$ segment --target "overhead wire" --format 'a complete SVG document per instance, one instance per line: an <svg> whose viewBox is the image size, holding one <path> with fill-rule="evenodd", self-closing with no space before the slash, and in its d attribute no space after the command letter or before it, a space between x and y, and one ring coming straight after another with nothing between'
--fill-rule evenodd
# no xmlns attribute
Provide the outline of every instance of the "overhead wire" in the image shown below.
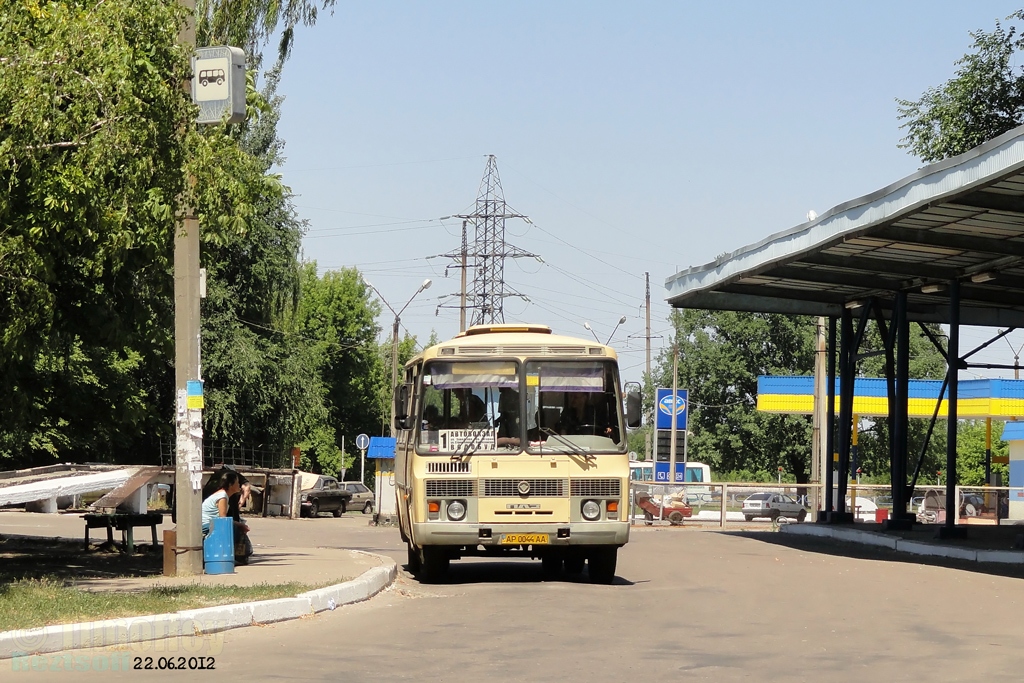
<svg viewBox="0 0 1024 683"><path fill-rule="evenodd" d="M620 227L609 222L602 217L574 204L531 178L524 173L513 167L503 160L502 165L521 175L526 180L535 186L554 197L563 203L609 227L621 231ZM664 249L666 245L662 244L655 244L660 249ZM674 252L681 256L683 255L678 252ZM648 242L654 244L649 240L643 240Z"/></svg>

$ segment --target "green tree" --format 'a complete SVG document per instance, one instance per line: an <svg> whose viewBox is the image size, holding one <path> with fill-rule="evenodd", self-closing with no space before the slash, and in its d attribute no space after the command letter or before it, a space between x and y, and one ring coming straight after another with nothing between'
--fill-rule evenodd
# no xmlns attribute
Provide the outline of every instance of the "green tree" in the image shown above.
<svg viewBox="0 0 1024 683"><path fill-rule="evenodd" d="M307 0L196 0L197 42L201 45L231 45L244 48L254 64L258 67L262 62L262 47L271 37L278 36L278 64L283 63L289 55L294 41L295 28L300 25L313 26L318 16L318 3ZM333 6L336 0L323 0L321 7L325 9Z"/></svg>
<svg viewBox="0 0 1024 683"><path fill-rule="evenodd" d="M66 456L89 460L141 458L144 442L162 433L170 420L172 376L172 246L178 197L198 208L206 248L240 255L238 237L267 219L273 206L282 209L283 186L256 154L247 153L222 125L199 133L193 124L195 109L179 85L190 71L187 51L175 42L184 16L178 2L118 3L90 0L51 2L25 0L0 14L0 181L6 185L0 195L0 383L13 388L7 401L0 402L0 457L32 464ZM272 302L256 303L268 292L253 290L243 301L265 319Z"/></svg>
<svg viewBox="0 0 1024 683"><path fill-rule="evenodd" d="M974 41L970 52L956 62L958 68L954 77L942 85L930 88L917 100L897 99L901 127L907 133L899 145L926 163L935 162L967 151L1024 123L1024 67L1020 63L1020 53L1024 46L1024 38L1013 24L1006 29L998 20L995 29L990 32L980 30L970 33ZM1015 21L1024 20L1024 9L1006 18Z"/></svg>
<svg viewBox="0 0 1024 683"><path fill-rule="evenodd" d="M812 319L794 316L687 309L671 313L679 350L679 386L689 389L691 432L689 440L689 458L707 463L717 472L740 470L775 472L780 465L800 482L807 481L810 457L811 423L809 417L759 413L756 409L757 376L765 374L810 374L813 370L815 326ZM671 386L672 373L671 351L659 356L657 379L661 386Z"/></svg>
<svg viewBox="0 0 1024 683"><path fill-rule="evenodd" d="M288 330L311 344L319 358L317 367L327 412L324 420L313 427L310 434L314 436L303 445L310 450L310 460L326 471L336 471L342 466L341 437L345 434L350 442L360 432L373 434L380 423L380 413L377 400L381 380L386 376L376 340L378 329L374 320L380 310L356 269L347 268L318 275L315 262L307 262L300 269L300 298Z"/></svg>
<svg viewBox="0 0 1024 683"><path fill-rule="evenodd" d="M0 406L0 456L26 463L77 452L81 458L124 451L157 420L149 405L171 400L158 381L167 362L166 336L160 333L169 313L169 249L175 219L170 201L185 190L182 171L190 139L184 123L193 111L179 85L189 71L187 54L175 44L182 9L169 0L139 3L80 2L25 1L6 7L0 18L0 194L0 384L12 389Z"/></svg>
<svg viewBox="0 0 1024 683"><path fill-rule="evenodd" d="M958 484L968 486L981 486L985 484L985 440L986 426L984 420L967 420L959 422L957 438L957 466ZM1009 444L999 439L1005 423L998 421L992 421L992 457L1009 455ZM1004 464L993 464L991 468L993 473L1000 474L1005 486L1008 481L1008 467ZM945 469L944 465L936 469Z"/></svg>
<svg viewBox="0 0 1024 683"><path fill-rule="evenodd" d="M303 228L285 191L277 185L261 183L272 166L280 164L283 144L276 132L282 98L276 95L277 71L271 72L261 98L266 106L254 113L238 135L237 145L250 161L248 184L264 190L252 196L252 208L244 234L229 232L205 245L201 256L208 273L208 295L203 304L203 360L207 406L204 417L207 435L225 446L248 446L282 454L320 430L328 415L319 370L320 358L310 342L283 330L286 315L293 309L299 294L298 254Z"/></svg>

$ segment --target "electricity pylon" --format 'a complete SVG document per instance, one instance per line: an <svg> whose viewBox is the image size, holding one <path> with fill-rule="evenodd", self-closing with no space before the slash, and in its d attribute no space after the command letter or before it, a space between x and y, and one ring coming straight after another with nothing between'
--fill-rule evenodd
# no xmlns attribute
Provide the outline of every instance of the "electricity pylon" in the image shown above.
<svg viewBox="0 0 1024 683"><path fill-rule="evenodd" d="M535 255L505 241L505 223L507 219L519 218L530 222L528 217L510 210L505 201L494 155L489 155L473 213L452 216L464 219L462 250L441 255L460 262L463 272L460 308L463 312L461 317L463 330L465 326L466 309L473 309L471 324L504 323L503 303L505 298L513 296L527 298L509 286L504 280L504 267L506 258L539 258ZM471 244L467 241L466 228L468 223L472 223L474 230L474 238ZM472 282L466 285L466 268L473 268ZM437 308L451 307L443 304Z"/></svg>

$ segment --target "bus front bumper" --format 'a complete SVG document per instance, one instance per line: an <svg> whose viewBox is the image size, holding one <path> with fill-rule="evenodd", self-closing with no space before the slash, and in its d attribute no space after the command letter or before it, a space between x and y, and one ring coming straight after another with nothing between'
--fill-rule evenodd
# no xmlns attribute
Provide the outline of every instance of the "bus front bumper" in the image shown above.
<svg viewBox="0 0 1024 683"><path fill-rule="evenodd" d="M581 546L609 545L622 546L628 541L630 524L626 521L600 521L583 523L521 524L500 524L435 522L413 523L413 537L417 546L433 545L456 546L499 546L512 547L520 545ZM521 543L518 539L524 535L546 536L545 540L534 543Z"/></svg>

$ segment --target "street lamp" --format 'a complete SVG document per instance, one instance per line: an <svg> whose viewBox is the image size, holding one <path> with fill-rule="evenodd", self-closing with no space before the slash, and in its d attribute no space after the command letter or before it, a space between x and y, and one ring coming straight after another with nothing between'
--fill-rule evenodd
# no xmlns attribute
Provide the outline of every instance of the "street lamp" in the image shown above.
<svg viewBox="0 0 1024 683"><path fill-rule="evenodd" d="M619 326L626 322L627 316L623 315L620 318L612 332L604 344L608 345L617 330ZM601 343L595 332L591 326L589 322L585 322L584 326L587 330L591 332L597 342Z"/></svg>
<svg viewBox="0 0 1024 683"><path fill-rule="evenodd" d="M395 316L393 326L392 344L391 403L391 417L389 425L389 432L394 436L395 407L394 402L394 391L397 384L398 344L398 338L401 315L405 310L419 294L431 286L432 282L428 277L400 310L396 311L384 297L376 287L366 280L363 281L376 293L379 298Z"/></svg>
<svg viewBox="0 0 1024 683"><path fill-rule="evenodd" d="M613 337L619 326L626 322L627 317L624 315L620 317L620 318L605 344L608 345Z"/></svg>

